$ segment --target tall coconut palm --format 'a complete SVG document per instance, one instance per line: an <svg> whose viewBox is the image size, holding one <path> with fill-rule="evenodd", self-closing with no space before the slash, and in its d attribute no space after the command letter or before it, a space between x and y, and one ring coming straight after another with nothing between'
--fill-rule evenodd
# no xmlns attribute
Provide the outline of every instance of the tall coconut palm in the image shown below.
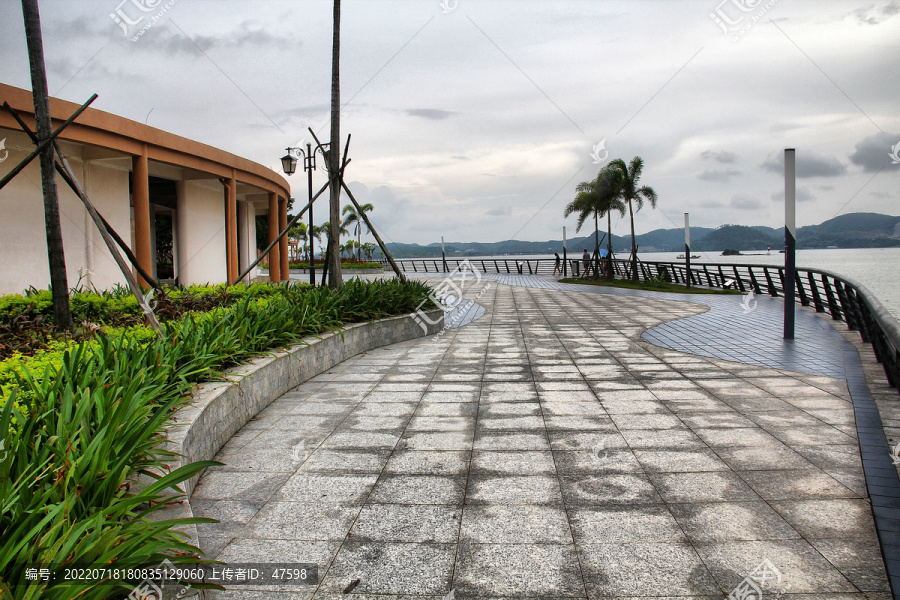
<svg viewBox="0 0 900 600"><path fill-rule="evenodd" d="M359 211L351 204L343 206L342 214L345 215L342 225L346 227L353 225L353 229L354 233L357 237L357 261L361 260L360 252L361 246L361 233L364 226L368 229L362 215L363 214L373 211L375 207L370 203L359 205Z"/></svg>
<svg viewBox="0 0 900 600"><path fill-rule="evenodd" d="M620 191L616 185L615 175L603 169L594 180L577 184L575 199L565 207L565 217L577 212L578 216L576 232L578 232L587 218L593 213L595 224L595 243L594 256L599 258L599 217L606 215L608 219L608 256L611 256L611 212L617 209L624 217L625 205L619 197ZM595 276L599 270L595 264Z"/></svg>
<svg viewBox="0 0 900 600"><path fill-rule="evenodd" d="M611 214L613 210L619 212L620 216L624 217L626 208L624 203L621 198L618 179L615 171L611 170L608 165L599 174L595 181L601 197L601 216L605 213L607 217L607 265L606 269L608 278L613 276L612 263L613 252L612 247L611 218Z"/></svg>
<svg viewBox="0 0 900 600"><path fill-rule="evenodd" d="M638 281L637 264L637 250L634 223L634 212L641 209L645 200L649 202L652 208L656 207L657 195L653 188L646 186L638 186L643 168L643 162L641 157L635 156L627 166L623 159L615 159L606 166L610 171L610 176L619 192L619 199L628 204L630 220L632 248L631 255L631 277L634 281Z"/></svg>

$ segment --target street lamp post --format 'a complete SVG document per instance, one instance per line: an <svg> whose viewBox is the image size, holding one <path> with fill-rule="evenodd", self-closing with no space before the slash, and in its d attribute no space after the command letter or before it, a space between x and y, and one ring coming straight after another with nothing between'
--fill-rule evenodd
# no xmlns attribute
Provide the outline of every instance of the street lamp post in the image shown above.
<svg viewBox="0 0 900 600"><path fill-rule="evenodd" d="M325 157L325 150L322 145L317 145L315 150L312 149L311 144L307 143L305 153L302 147L290 147L286 149L288 154L281 158L283 169L286 175L291 176L296 170L297 159L303 158L303 167L308 176L309 222L307 237L309 241L310 273L310 281L311 285L315 286L315 275L313 233L314 224L313 219L313 203L312 180L312 172L316 169L315 152L321 152Z"/></svg>

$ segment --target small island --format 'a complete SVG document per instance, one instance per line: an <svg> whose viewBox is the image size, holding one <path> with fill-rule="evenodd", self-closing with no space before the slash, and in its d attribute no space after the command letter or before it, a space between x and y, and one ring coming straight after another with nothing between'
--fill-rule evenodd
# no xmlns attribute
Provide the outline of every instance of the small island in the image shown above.
<svg viewBox="0 0 900 600"><path fill-rule="evenodd" d="M742 255L740 251L735 249L726 249L722 252L721 256L740 256Z"/></svg>

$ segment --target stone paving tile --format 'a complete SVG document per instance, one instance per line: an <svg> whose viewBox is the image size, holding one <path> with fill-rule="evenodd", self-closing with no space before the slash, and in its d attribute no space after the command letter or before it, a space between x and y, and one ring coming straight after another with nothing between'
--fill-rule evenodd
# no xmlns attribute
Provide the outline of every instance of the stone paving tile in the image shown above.
<svg viewBox="0 0 900 600"><path fill-rule="evenodd" d="M378 542L357 541L352 540L344 543L324 578L320 573L320 590L332 593L340 593L353 581L359 579L359 583L353 591L357 594L391 594L444 595L451 590L451 576L456 548L455 544Z"/></svg>
<svg viewBox="0 0 900 600"><path fill-rule="evenodd" d="M412 474L385 474L380 478L371 495L370 501L381 503L414 504L445 504L456 505L461 503L465 492L465 480L463 476L447 476Z"/></svg>
<svg viewBox="0 0 900 600"><path fill-rule="evenodd" d="M529 476L505 474L501 475L487 474L472 474L469 479L466 504L556 504L562 501L559 481L556 476Z"/></svg>
<svg viewBox="0 0 900 600"><path fill-rule="evenodd" d="M711 503L673 504L668 506L692 542L716 542L754 540L779 540L800 538L800 534L796 531L768 505L763 502L715 502Z"/></svg>
<svg viewBox="0 0 900 600"><path fill-rule="evenodd" d="M765 558L773 562L791 586L784 600L887 600L889 590L866 489L847 382L832 378L834 366L819 361L819 375L688 354L647 343L647 330L684 337L685 323L707 309L678 298L657 299L570 291L503 286L484 278L474 289L484 314L464 327L359 355L279 398L226 444L219 455L229 466L206 470L191 498L196 515L220 518L220 524L199 524L200 544L210 555L233 562L304 561L319 563L320 585L299 589L231 589L222 598L292 598L337 600L346 585L359 578L353 600L444 600L452 589L458 598L704 599L723 598ZM718 347L738 358L740 344Z"/></svg>
<svg viewBox="0 0 900 600"><path fill-rule="evenodd" d="M454 506L440 505L367 504L362 509L350 533L355 541L437 543L455 543L459 537L462 509Z"/></svg>
<svg viewBox="0 0 900 600"><path fill-rule="evenodd" d="M626 597L648 592L661 596L717 595L722 591L700 557L691 545L684 543L638 543L622 544L584 544L579 546L579 556L584 575L584 579L591 597Z"/></svg>
<svg viewBox="0 0 900 600"><path fill-rule="evenodd" d="M582 575L574 546L559 544L482 544L461 542L454 577L454 585L462 597L491 596L522 596L542 598L559 597L585 597Z"/></svg>
<svg viewBox="0 0 900 600"><path fill-rule="evenodd" d="M495 506L469 505L464 509L462 527L459 533L461 541L466 541L485 544L571 544L573 540L565 510L560 506L532 505L499 505Z"/></svg>

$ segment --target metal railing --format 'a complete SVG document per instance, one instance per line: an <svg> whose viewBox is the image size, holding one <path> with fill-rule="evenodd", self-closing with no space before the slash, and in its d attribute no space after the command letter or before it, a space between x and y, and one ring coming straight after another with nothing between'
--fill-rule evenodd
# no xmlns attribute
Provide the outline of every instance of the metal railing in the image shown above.
<svg viewBox="0 0 900 600"><path fill-rule="evenodd" d="M872 345L876 358L883 366L890 386L897 388L900 381L900 324L867 288L851 279L823 270L797 268L794 283L796 302L803 306L811 307L818 313L828 313L833 320L844 321L850 331L858 331L863 341ZM713 288L733 289L782 298L786 286L784 266L717 263L693 264L689 272L683 262L650 262L638 261L638 278L643 281L657 279L677 284L686 284L690 279L691 285ZM397 263L405 273L434 273L451 272L464 263L485 273L532 275L551 275L555 266L555 259L519 259L513 258L437 259L396 259ZM632 263L626 259L613 259L612 270L616 277L631 278ZM567 271L570 276L580 276L583 270L581 259L569 259ZM601 259L601 271L606 263L605 259Z"/></svg>

